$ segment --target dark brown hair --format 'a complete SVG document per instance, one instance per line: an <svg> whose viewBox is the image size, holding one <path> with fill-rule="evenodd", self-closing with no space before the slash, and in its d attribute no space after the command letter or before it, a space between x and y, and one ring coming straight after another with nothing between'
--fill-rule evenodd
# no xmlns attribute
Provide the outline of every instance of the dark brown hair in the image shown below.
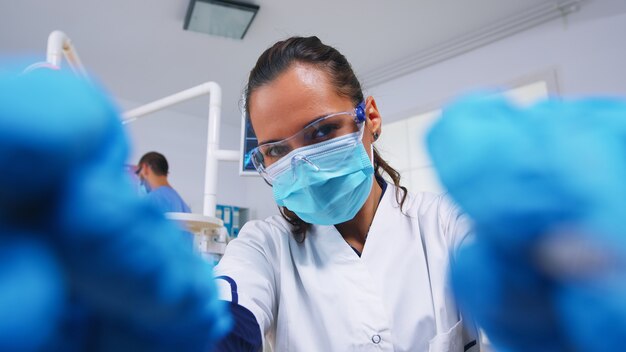
<svg viewBox="0 0 626 352"><path fill-rule="evenodd" d="M262 54L251 71L245 91L245 103L248 102L253 91L262 86L271 82L295 63L300 63L312 65L326 72L330 78L330 82L334 87L339 95L350 98L355 106L364 100L361 86L348 61L339 51L332 47L324 44L316 37L293 37L276 43ZM397 187L396 197L402 209L407 195L407 189L400 185L400 174L387 163L374 147L374 159L375 175L381 178L381 169L388 175ZM302 220L294 213L282 206L280 210L282 215L292 226L292 231L297 240L302 242L310 225ZM246 114L249 118L249 108L247 103L245 105Z"/></svg>
<svg viewBox="0 0 626 352"><path fill-rule="evenodd" d="M169 166L167 161L165 157L160 153L152 151L143 155L139 161L138 164L139 167L146 165L157 175L164 176L168 175L169 170Z"/></svg>

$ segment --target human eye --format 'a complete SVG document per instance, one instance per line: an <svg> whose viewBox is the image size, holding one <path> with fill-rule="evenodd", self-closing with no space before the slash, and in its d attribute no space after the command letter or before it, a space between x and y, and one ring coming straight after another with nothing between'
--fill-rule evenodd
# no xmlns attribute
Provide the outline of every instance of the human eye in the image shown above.
<svg viewBox="0 0 626 352"><path fill-rule="evenodd" d="M288 154L290 150L288 149L291 149L284 145L279 144L277 145L270 145L265 147L267 148L264 148L263 153L264 157L271 159L276 160Z"/></svg>
<svg viewBox="0 0 626 352"><path fill-rule="evenodd" d="M313 142L315 142L333 138L336 133L335 132L341 127L336 123L323 123L315 126L311 126L309 133L307 134L309 137L308 139Z"/></svg>

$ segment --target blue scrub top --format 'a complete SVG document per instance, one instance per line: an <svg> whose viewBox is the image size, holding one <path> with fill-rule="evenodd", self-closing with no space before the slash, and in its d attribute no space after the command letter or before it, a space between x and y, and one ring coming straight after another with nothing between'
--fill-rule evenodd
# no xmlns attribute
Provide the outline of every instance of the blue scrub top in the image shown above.
<svg viewBox="0 0 626 352"><path fill-rule="evenodd" d="M180 196L172 187L166 186L161 186L148 193L147 198L150 202L154 204L163 212L168 212L191 213L191 211L189 207Z"/></svg>

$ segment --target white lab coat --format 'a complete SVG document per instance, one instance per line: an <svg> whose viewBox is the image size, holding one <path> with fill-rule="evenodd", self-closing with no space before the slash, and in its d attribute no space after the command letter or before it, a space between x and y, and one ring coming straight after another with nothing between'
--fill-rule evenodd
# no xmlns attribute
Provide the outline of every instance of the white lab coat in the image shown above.
<svg viewBox="0 0 626 352"><path fill-rule="evenodd" d="M451 250L457 247L469 232L469 220L443 197L426 193L408 194L402 213L396 198L396 188L389 183L376 212L361 257L348 245L334 226L312 226L303 244L296 242L286 221L279 216L247 223L241 230L238 237L228 245L225 255L215 270L217 276L226 275L236 282L238 302L253 313L275 351L465 351L479 351L479 342L470 347L477 338L472 326L461 321L450 291L447 275L451 258ZM217 280L221 299L232 301L231 287L225 280Z"/></svg>

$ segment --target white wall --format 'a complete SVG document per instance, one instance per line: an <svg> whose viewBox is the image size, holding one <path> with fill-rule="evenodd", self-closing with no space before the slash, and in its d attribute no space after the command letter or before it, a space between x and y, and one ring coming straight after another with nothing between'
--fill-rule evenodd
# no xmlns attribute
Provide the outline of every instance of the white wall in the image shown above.
<svg viewBox="0 0 626 352"><path fill-rule="evenodd" d="M559 19L476 50L369 89L368 93L376 98L380 109L387 121L392 121L428 111L439 106L444 102L465 91L481 87L507 84L552 69L556 70L560 94L567 96L595 95L602 94L626 96L626 71L623 66L626 61L626 47L623 43L626 32L626 0L595 0L584 5L580 11L565 19Z"/></svg>
<svg viewBox="0 0 626 352"><path fill-rule="evenodd" d="M419 153L424 149L423 142L424 132L422 127L431 125L434 120L432 111L456 96L472 89L491 87L505 88L537 80L547 80L557 85L558 93L566 98L587 95L609 95L626 96L626 71L623 66L626 61L626 45L622 45L626 27L626 0L596 0L587 4L580 11L566 19L559 19L460 56L372 88L368 92L376 98L384 119L379 149L383 157L401 172L403 179L402 184L414 191L424 191L439 192L443 190L427 157ZM408 137L411 143L402 142L398 136L416 130L415 134ZM415 155L410 162L398 160L401 155ZM385 133L385 123L388 127L388 137Z"/></svg>

